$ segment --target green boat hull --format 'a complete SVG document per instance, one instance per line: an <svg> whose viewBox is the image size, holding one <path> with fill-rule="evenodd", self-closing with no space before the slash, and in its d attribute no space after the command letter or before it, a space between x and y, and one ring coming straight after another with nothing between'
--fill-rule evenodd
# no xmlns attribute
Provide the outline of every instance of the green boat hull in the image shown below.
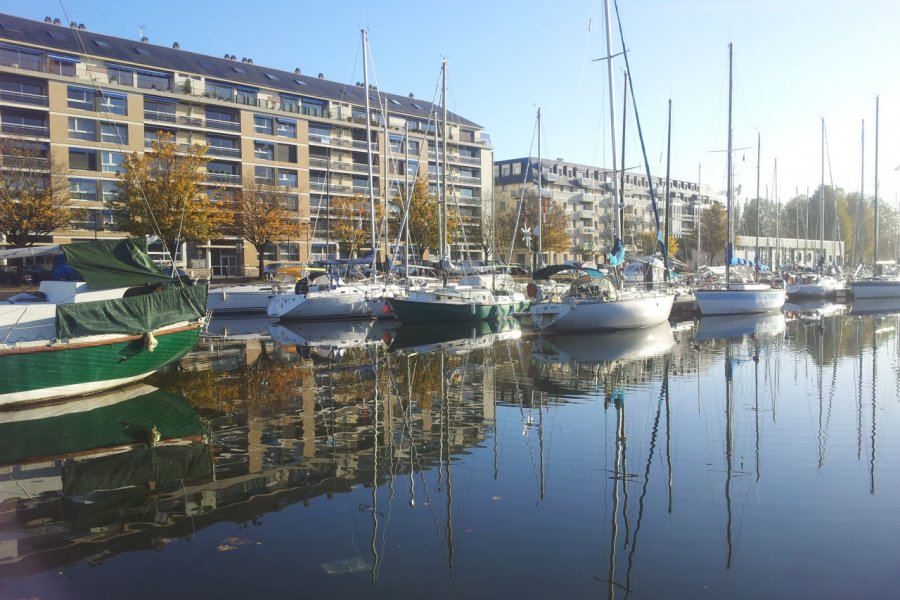
<svg viewBox="0 0 900 600"><path fill-rule="evenodd" d="M104 343L60 345L0 354L0 407L29 402L37 402L93 393L136 381L183 357L196 343L200 333L200 326L156 334L157 345L151 353L141 336L133 336Z"/></svg>
<svg viewBox="0 0 900 600"><path fill-rule="evenodd" d="M476 303L448 303L419 301L402 298L393 298L389 302L397 320L403 323L459 323L495 320L509 317L523 310L522 303L515 302L498 304Z"/></svg>

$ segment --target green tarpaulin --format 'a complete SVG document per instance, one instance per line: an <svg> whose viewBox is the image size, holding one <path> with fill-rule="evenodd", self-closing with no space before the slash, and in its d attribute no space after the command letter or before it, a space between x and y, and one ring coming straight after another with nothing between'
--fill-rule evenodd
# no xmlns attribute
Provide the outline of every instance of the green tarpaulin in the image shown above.
<svg viewBox="0 0 900 600"><path fill-rule="evenodd" d="M172 282L171 278L164 274L148 255L143 240L131 238L118 240L101 240L68 244L60 247L66 257L67 262L80 274L92 289L103 289L132 286L150 283Z"/></svg>
<svg viewBox="0 0 900 600"><path fill-rule="evenodd" d="M109 300L57 305L56 318L57 340L101 334L134 334L152 331L165 326L184 321L193 321L206 314L207 284L185 287L172 287L165 291Z"/></svg>

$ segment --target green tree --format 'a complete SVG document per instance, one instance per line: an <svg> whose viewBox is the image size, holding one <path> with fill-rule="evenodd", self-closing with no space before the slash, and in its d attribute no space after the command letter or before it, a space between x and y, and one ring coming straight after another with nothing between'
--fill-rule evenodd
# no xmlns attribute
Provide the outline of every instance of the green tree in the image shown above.
<svg viewBox="0 0 900 600"><path fill-rule="evenodd" d="M287 204L288 196L285 188L269 184L256 182L255 179L246 179L241 189L232 194L234 213L234 233L254 246L257 252L259 277L262 278L264 269L264 248L274 243L299 238L306 225L301 226L298 220L299 215L295 209L289 209Z"/></svg>
<svg viewBox="0 0 900 600"><path fill-rule="evenodd" d="M1 138L0 143L0 232L12 248L28 247L34 244L40 236L49 234L68 225L73 216L70 201L68 173L64 167L51 162L46 148L39 142L23 138Z"/></svg>
<svg viewBox="0 0 900 600"><path fill-rule="evenodd" d="M700 212L700 245L701 251L706 253L706 263L712 263L715 257L721 254L724 261L724 248L727 240L726 217L725 207L719 202L715 201L708 207Z"/></svg>
<svg viewBox="0 0 900 600"><path fill-rule="evenodd" d="M136 152L127 155L122 162L118 180L118 195L106 204L122 215L119 228L135 236L154 235L161 237L173 257L180 240L198 242L219 236L232 221L232 215L204 193L202 183L206 178L205 168L210 159L206 155L206 147L196 144L189 147L186 152L180 153L171 134L160 132L159 139L153 142L150 150L141 154Z"/></svg>

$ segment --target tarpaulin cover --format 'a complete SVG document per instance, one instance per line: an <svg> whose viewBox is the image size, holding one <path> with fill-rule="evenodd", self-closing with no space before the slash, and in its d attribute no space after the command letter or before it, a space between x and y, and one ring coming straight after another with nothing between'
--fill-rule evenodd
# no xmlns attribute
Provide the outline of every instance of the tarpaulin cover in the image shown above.
<svg viewBox="0 0 900 600"><path fill-rule="evenodd" d="M152 260L146 252L143 240L130 238L119 240L102 240L74 243L61 246L68 262L84 279L92 289L104 289L133 286L150 283L171 282L171 277L166 276Z"/></svg>
<svg viewBox="0 0 900 600"><path fill-rule="evenodd" d="M57 339L62 339L103 334L133 334L147 332L182 321L194 321L206 314L207 284L185 287L172 287L165 291L121 298L117 299L58 305L56 313Z"/></svg>

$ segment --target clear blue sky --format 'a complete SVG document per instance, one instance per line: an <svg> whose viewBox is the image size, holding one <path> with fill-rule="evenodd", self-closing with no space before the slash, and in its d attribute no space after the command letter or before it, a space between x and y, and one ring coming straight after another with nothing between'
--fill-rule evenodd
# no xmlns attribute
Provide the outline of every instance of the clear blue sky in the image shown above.
<svg viewBox="0 0 900 600"><path fill-rule="evenodd" d="M537 106L543 114L542 156L609 167L608 112L605 65L592 60L606 54L602 0L517 1L501 0L456 0L452 2L348 0L327 2L211 1L0 0L1 12L38 19L48 16L84 23L89 30L138 40L141 25L152 43L168 45L177 40L184 49L221 57L225 53L252 58L258 64L318 75L351 84L362 80L359 29L368 27L373 68L369 78L386 91L435 99L442 57L449 60L449 107L486 128L498 159L537 154L533 133ZM724 190L727 102L727 44L734 42L735 87L734 132L736 151L736 180L745 195L755 192L757 131L762 135L762 195L774 196L774 160L778 160L778 194L782 200L820 185L820 118L825 118L829 149L825 180L853 192L860 188L860 127L866 121L865 193L873 193L875 96L880 94L879 196L893 206L900 183L900 139L896 134L900 120L900 3L896 0L619 0L643 130L653 174L665 176L666 100L673 99L672 177L703 182ZM628 168L640 165L634 121L627 125ZM617 61L616 102L621 103L623 62Z"/></svg>

